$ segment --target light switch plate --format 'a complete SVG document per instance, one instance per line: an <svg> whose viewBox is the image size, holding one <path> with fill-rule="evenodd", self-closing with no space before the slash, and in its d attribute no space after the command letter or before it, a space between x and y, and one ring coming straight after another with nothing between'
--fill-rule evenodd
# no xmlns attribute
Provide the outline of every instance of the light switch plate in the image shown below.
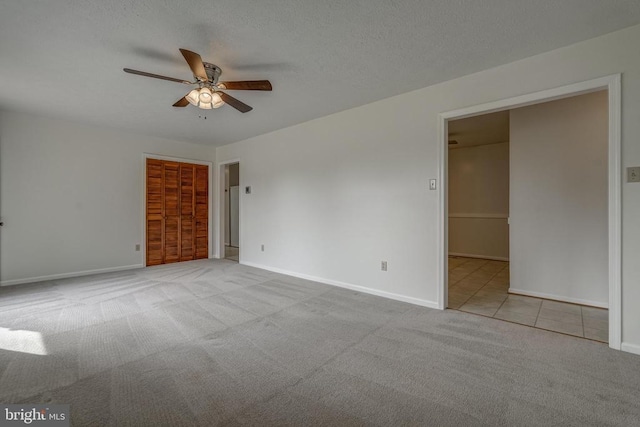
<svg viewBox="0 0 640 427"><path fill-rule="evenodd" d="M435 179L430 179L429 182L429 189L432 190L436 190L437 188L437 180Z"/></svg>
<svg viewBox="0 0 640 427"><path fill-rule="evenodd" d="M638 167L628 167L627 170L627 182L640 182L640 166L636 166Z"/></svg>
<svg viewBox="0 0 640 427"><path fill-rule="evenodd" d="M251 186L246 186L245 189L245 194L251 194Z"/></svg>

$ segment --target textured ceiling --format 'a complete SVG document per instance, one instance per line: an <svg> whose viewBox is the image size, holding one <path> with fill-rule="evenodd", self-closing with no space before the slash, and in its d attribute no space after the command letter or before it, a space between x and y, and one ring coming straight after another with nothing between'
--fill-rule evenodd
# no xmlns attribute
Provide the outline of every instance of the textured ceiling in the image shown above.
<svg viewBox="0 0 640 427"><path fill-rule="evenodd" d="M640 3L636 0L313 0L170 0L117 1L113 0L4 0L0 2L0 107L135 131L148 134L215 145L229 143L471 73L611 32L640 22ZM192 77L177 48L198 51L205 60L223 67L223 80L270 79L275 91L268 93L233 91L233 95L256 108L244 115L227 106L207 113L207 120L198 119L201 111L192 106L178 110L170 105L186 93L185 85L124 74L123 67L187 79Z"/></svg>
<svg viewBox="0 0 640 427"><path fill-rule="evenodd" d="M449 141L454 140L459 143L455 145L448 145L451 149L490 144L509 141L510 128L509 127L509 110L480 115L463 119L449 121L448 125Z"/></svg>

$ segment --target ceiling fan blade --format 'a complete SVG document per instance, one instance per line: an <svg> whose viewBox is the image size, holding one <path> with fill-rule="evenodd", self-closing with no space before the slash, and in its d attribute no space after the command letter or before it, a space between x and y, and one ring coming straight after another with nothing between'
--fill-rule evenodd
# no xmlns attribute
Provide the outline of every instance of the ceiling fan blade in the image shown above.
<svg viewBox="0 0 640 427"><path fill-rule="evenodd" d="M173 104L173 107L184 107L190 104L189 103L189 102L185 96Z"/></svg>
<svg viewBox="0 0 640 427"><path fill-rule="evenodd" d="M208 77L205 70L203 62L200 55L194 52L181 48L180 51L184 57L193 73L195 77L199 79L204 81L208 81Z"/></svg>
<svg viewBox="0 0 640 427"><path fill-rule="evenodd" d="M245 113L251 111L253 108L248 105L229 95L223 92L217 91L217 92L221 97L223 101L239 111Z"/></svg>
<svg viewBox="0 0 640 427"><path fill-rule="evenodd" d="M180 79L164 76L145 72L131 69L127 68L122 69L127 73L139 75L149 77L165 80L181 83L186 84L192 84L192 82Z"/></svg>
<svg viewBox="0 0 640 427"><path fill-rule="evenodd" d="M219 85L221 89L232 90L251 90L268 91L272 91L272 87L271 83L267 80L258 80L256 81L244 81L224 82L220 82Z"/></svg>

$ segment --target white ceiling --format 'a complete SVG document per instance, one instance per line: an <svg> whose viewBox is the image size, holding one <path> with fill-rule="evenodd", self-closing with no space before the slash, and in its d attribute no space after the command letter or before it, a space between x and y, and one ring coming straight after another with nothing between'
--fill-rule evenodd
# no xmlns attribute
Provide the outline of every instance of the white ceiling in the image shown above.
<svg viewBox="0 0 640 427"><path fill-rule="evenodd" d="M0 108L65 118L159 136L215 145L222 145L502 64L640 23L640 3L636 0L333 0L165 0L116 1L112 0L0 1ZM181 84L124 74L124 67L191 80L191 75L177 48L188 48L223 68L223 80L270 79L274 92L230 92L256 109L244 115L227 106L208 113L206 121L198 118L202 111L190 106L182 109L170 107L189 89Z"/></svg>
<svg viewBox="0 0 640 427"><path fill-rule="evenodd" d="M454 140L459 143L455 145L448 145L451 149L473 146L484 145L502 142L508 142L510 130L509 125L509 110L508 110L451 121L448 122L449 141Z"/></svg>

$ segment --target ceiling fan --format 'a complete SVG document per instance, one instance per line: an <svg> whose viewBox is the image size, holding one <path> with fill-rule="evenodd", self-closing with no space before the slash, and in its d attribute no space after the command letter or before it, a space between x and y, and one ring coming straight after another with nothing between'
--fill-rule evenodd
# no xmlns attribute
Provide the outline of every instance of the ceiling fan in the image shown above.
<svg viewBox="0 0 640 427"><path fill-rule="evenodd" d="M219 78L222 73L221 68L208 62L203 62L199 54L185 49L179 49L189 66L195 79L193 82L181 79L164 76L126 68L122 69L128 73L186 84L198 86L172 105L176 107L184 107L191 104L202 109L217 109L226 103L243 113L251 111L252 107L227 94L221 90L249 90L272 91L272 84L267 80L219 82Z"/></svg>

